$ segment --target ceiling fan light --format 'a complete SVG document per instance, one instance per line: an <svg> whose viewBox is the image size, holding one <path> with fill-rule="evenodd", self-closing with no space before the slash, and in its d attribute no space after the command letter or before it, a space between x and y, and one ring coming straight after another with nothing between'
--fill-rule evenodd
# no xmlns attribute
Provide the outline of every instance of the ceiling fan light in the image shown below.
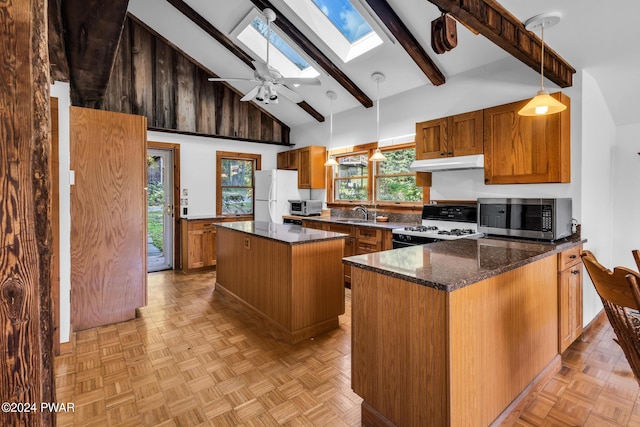
<svg viewBox="0 0 640 427"><path fill-rule="evenodd" d="M260 102L264 102L267 97L266 94L266 90L263 85L263 87L260 87L260 88L255 98L256 100Z"/></svg>
<svg viewBox="0 0 640 427"><path fill-rule="evenodd" d="M535 97L534 97L517 113L522 116L532 116L549 115L558 113L564 111L567 107L559 101L554 98L545 90L540 90Z"/></svg>
<svg viewBox="0 0 640 427"><path fill-rule="evenodd" d="M274 86L270 86L269 89L269 99L273 101L277 100L278 98L278 96L276 90Z"/></svg>

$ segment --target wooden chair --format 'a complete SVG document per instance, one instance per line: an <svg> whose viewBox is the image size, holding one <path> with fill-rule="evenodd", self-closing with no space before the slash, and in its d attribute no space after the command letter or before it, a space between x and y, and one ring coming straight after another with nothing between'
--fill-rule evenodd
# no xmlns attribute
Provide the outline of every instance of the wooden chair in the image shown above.
<svg viewBox="0 0 640 427"><path fill-rule="evenodd" d="M613 272L601 265L590 251L583 251L581 255L586 269L602 301L608 319L617 337L616 341L621 347L640 386L640 315L638 311L640 307L640 273L624 267L615 267Z"/></svg>
<svg viewBox="0 0 640 427"><path fill-rule="evenodd" d="M633 250L632 253L636 263L639 272L640 270L640 250Z"/></svg>

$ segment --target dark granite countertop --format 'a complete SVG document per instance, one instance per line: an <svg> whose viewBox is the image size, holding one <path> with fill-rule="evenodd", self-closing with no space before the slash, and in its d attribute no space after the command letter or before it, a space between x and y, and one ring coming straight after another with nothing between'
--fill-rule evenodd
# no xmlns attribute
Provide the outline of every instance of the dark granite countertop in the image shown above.
<svg viewBox="0 0 640 427"><path fill-rule="evenodd" d="M303 220L307 220L321 222L328 222L337 224L352 225L356 226L377 228L384 229L392 229L403 228L409 226L415 226L421 224L421 220L413 222L379 222L372 220L366 220L353 218L349 218L324 216L311 216L307 217L297 216L283 216L283 218L291 218Z"/></svg>
<svg viewBox="0 0 640 427"><path fill-rule="evenodd" d="M342 239L349 236L346 234L326 231L308 228L303 228L302 226L293 224L280 224L268 222L256 221L239 221L237 222L216 223L215 226L220 227L277 241L290 244L301 244L320 241Z"/></svg>
<svg viewBox="0 0 640 427"><path fill-rule="evenodd" d="M553 243L489 237L478 237L439 242L344 258L343 263L350 265L445 291L453 291L566 250L586 242L578 237L573 237Z"/></svg>

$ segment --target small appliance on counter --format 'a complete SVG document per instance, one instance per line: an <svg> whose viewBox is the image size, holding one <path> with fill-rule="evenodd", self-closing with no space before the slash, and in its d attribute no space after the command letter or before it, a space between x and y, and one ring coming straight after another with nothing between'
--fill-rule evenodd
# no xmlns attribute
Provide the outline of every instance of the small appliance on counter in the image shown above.
<svg viewBox="0 0 640 427"><path fill-rule="evenodd" d="M317 216L321 215L322 211L322 200L287 200L290 204L290 215L307 216Z"/></svg>
<svg viewBox="0 0 640 427"><path fill-rule="evenodd" d="M436 242L446 240L453 240L468 237L482 236L478 232L476 224L477 218L477 204L432 204L423 206L422 217L422 224L418 226L407 227L392 230L392 245L394 249L399 248Z"/></svg>
<svg viewBox="0 0 640 427"><path fill-rule="evenodd" d="M572 236L572 198L478 198L478 231L486 234L553 241Z"/></svg>

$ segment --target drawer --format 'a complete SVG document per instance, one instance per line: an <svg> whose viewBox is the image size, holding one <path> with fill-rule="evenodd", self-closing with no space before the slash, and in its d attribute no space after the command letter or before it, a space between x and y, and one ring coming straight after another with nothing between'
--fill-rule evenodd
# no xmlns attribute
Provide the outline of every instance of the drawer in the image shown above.
<svg viewBox="0 0 640 427"><path fill-rule="evenodd" d="M580 254L582 251L582 244L575 247L567 250L559 254L558 255L558 271L562 271L576 264L581 262Z"/></svg>
<svg viewBox="0 0 640 427"><path fill-rule="evenodd" d="M368 241L364 241L358 240L356 251L358 255L361 254L365 254L369 253L378 252L382 250L382 245L380 241L373 243L372 243Z"/></svg>
<svg viewBox="0 0 640 427"><path fill-rule="evenodd" d="M215 227L212 221L212 220L192 220L188 222L188 231L195 231L204 230L206 231L214 229Z"/></svg>
<svg viewBox="0 0 640 427"><path fill-rule="evenodd" d="M317 221L303 220L301 225L305 228L309 228L321 230L325 230L325 224L321 222Z"/></svg>
<svg viewBox="0 0 640 427"><path fill-rule="evenodd" d="M353 227L350 225L345 224L341 224L327 223L328 227L327 229L328 231L341 233L352 235L353 233Z"/></svg>
<svg viewBox="0 0 640 427"><path fill-rule="evenodd" d="M374 244L374 243L379 244L382 239L382 230L378 229L362 227L357 227L356 236L359 241L365 241Z"/></svg>

